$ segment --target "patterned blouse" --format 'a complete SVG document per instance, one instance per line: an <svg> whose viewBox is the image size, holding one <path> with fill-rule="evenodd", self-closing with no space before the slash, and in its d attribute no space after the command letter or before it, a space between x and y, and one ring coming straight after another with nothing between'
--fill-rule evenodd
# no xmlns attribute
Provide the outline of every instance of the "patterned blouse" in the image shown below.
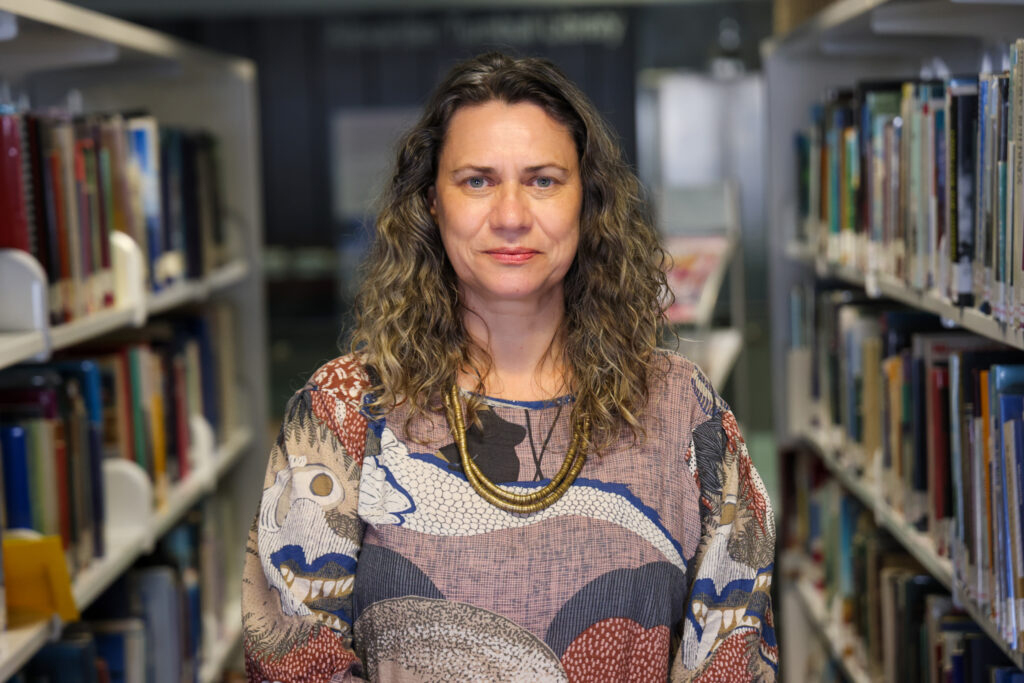
<svg viewBox="0 0 1024 683"><path fill-rule="evenodd" d="M679 355L659 353L668 373L653 392L644 419L646 438L637 445L631 438L588 459L574 485L554 505L533 514L508 513L487 503L467 483L444 415L410 420L402 407L376 418L363 409L368 376L350 356L322 366L290 402L282 429L270 456L260 510L250 534L243 586L244 640L249 681L568 681L575 682L775 680L777 652L770 595L775 533L771 506L731 412L696 366ZM562 464L571 434L571 397L543 402L517 402L484 398L478 424L467 433L468 451L489 479L522 493L543 485Z"/></svg>

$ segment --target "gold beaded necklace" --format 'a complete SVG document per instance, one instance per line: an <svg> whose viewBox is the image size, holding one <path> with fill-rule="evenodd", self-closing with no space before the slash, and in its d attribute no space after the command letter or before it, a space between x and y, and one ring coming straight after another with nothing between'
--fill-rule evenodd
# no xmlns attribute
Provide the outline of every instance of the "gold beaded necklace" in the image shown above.
<svg viewBox="0 0 1024 683"><path fill-rule="evenodd" d="M590 420L586 417L573 426L573 435L564 462L549 484L538 490L527 494L515 494L500 488L486 477L469 455L466 443L466 429L457 387L453 385L445 400L446 414L460 457L463 470L472 488L483 498L500 509L510 512L528 514L544 509L555 503L570 487L580 472L586 459L585 447L589 437Z"/></svg>

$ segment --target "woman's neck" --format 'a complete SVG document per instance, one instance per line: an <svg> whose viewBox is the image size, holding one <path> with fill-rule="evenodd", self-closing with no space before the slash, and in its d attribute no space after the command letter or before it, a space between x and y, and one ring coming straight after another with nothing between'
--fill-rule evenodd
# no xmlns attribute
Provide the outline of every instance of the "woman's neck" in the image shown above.
<svg viewBox="0 0 1024 683"><path fill-rule="evenodd" d="M490 367L484 379L484 392L490 397L528 401L549 399L563 394L567 391L562 355L562 324L564 317L564 305L562 297L556 299L543 302L501 302L497 305L480 305L479 301L466 312L464 321L467 331L478 347L489 355L490 363L483 359L475 365L482 371ZM478 380L476 374L471 371L460 373L459 386L468 389L476 389Z"/></svg>

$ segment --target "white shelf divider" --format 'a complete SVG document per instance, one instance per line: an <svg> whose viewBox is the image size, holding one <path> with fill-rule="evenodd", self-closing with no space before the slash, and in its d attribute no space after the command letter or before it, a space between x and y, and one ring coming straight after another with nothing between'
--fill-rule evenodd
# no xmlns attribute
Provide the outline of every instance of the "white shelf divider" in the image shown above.
<svg viewBox="0 0 1024 683"><path fill-rule="evenodd" d="M0 249L0 292L7 293L0 305L0 368L13 362L48 355L50 339L48 332L49 309L47 283L45 273L39 263L28 253L14 249ZM17 293L14 297L8 293Z"/></svg>
<svg viewBox="0 0 1024 683"><path fill-rule="evenodd" d="M139 557L152 549L157 541L193 506L216 486L217 478L224 470L218 468L217 462L237 460L251 442L252 436L248 429L241 428L229 437L225 443L217 452L208 457L204 466L191 473L188 477L171 488L164 506L150 514L145 523L136 527L116 529L112 538L108 538L108 553L77 575L73 583L73 593L80 610L89 605L127 569Z"/></svg>

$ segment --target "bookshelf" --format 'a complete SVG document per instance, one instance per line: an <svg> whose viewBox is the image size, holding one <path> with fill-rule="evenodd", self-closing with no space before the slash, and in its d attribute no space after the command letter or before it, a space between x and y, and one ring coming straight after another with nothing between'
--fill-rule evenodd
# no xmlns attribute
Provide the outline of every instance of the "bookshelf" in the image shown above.
<svg viewBox="0 0 1024 683"><path fill-rule="evenodd" d="M921 565L949 591L953 590L954 575L950 560L938 554L931 539L907 523L901 514L893 509L878 492L877 483L856 472L844 462L841 436L827 430L810 427L803 434L795 435L810 444L828 469L874 516L877 524L888 531ZM1018 668L1024 669L1024 652L1013 650L1005 645L995 624L972 602L966 600L962 606L993 641L1001 646L1005 653Z"/></svg>
<svg viewBox="0 0 1024 683"><path fill-rule="evenodd" d="M14 16L15 35L0 42L0 79L18 93L27 93L34 108L66 104L72 91L82 113L147 110L162 124L209 131L217 140L223 227L236 256L195 280L182 280L155 293L147 293L142 249L127 234L114 232L110 243L116 295L116 305L62 325L49 325L46 305L46 277L39 263L23 252L0 249L0 370L24 361L47 361L54 351L72 348L112 332L139 327L163 314L214 302L227 304L234 316L237 352L231 390L242 401L237 425L216 444L210 426L197 416L191 417L193 471L169 490L162 505L156 506L149 481L133 462L104 462L106 488L122 492L108 517L106 555L74 576L72 591L80 610L85 608L201 500L217 496L233 511L229 538L224 543L241 561L249 522L258 502L268 444L264 422L267 406L265 309L261 270L262 229L257 79L254 65L247 60L217 54L148 29L54 0L0 0L0 12ZM218 607L224 619L223 630L205 641L200 680L216 681L240 642L239 582L228 578L226 603ZM59 636L60 624L42 621L0 632L0 681L16 673L44 643Z"/></svg>
<svg viewBox="0 0 1024 683"><path fill-rule="evenodd" d="M769 278L774 321L772 330L774 422L780 443L806 442L835 478L866 507L879 527L886 529L925 570L954 594L955 575L951 561L937 552L931 537L919 531L885 500L880 473L855 469L853 463L864 462L840 433L829 432L814 406L795 398L791 385L804 384L805 374L793 371L794 326L780 323L790 319L791 292L809 284L828 281L865 293L869 299L884 299L939 316L946 327L963 329L1016 349L1024 349L1024 332L976 309L958 307L936 289L916 289L882 271L842 266L823 257L824 246L801 241L802 234L820 235L821 225L801 221L799 205L798 152L794 137L808 126L811 108L829 89L850 88L863 81L910 80L954 74L978 74L987 62L993 71L1001 71L1001 50L1024 34L1024 3L1014 0L1005 3L950 0L837 0L793 30L763 43L762 50L767 87L768 135L767 209L769 216ZM968 599L962 606L1018 668L1024 668L1024 653L1006 644L996 623ZM801 601L812 623L817 609L810 598ZM812 597L796 577L789 588ZM847 656L833 648L841 666L849 664Z"/></svg>

